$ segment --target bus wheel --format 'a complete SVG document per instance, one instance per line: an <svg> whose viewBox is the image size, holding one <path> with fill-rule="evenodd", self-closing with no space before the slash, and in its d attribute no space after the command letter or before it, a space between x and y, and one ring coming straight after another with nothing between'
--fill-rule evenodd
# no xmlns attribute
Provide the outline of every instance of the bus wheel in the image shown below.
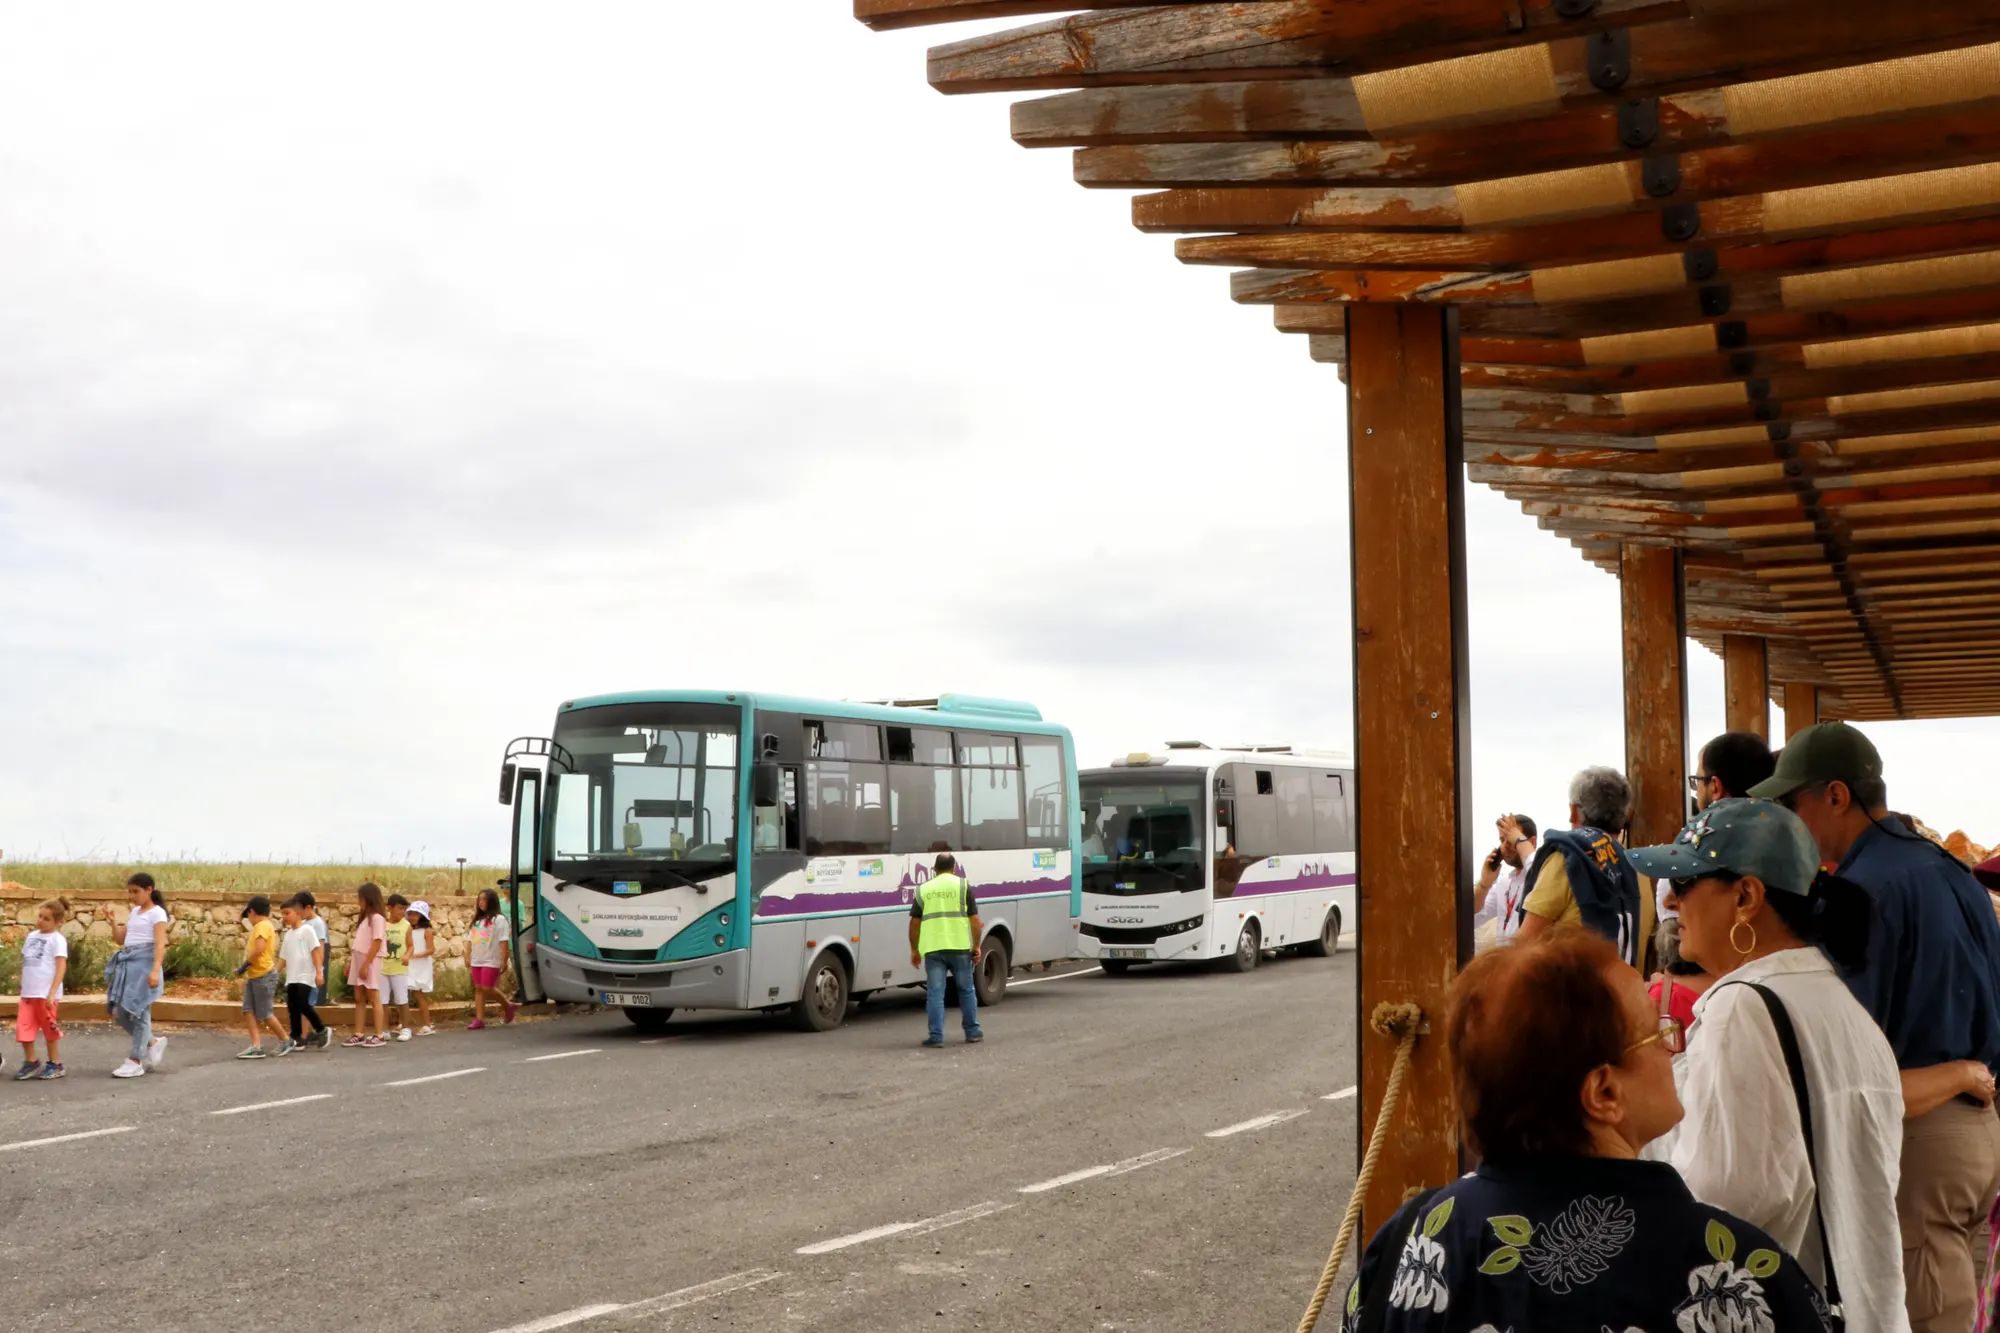
<svg viewBox="0 0 2000 1333"><path fill-rule="evenodd" d="M663 1031L674 1010L669 1008L634 1007L625 1007L623 1013L633 1025L643 1032L654 1033Z"/></svg>
<svg viewBox="0 0 2000 1333"><path fill-rule="evenodd" d="M825 1032L838 1027L846 1016L849 988L847 972L839 956L831 952L820 955L808 973L800 999L791 1007L794 1024L800 1031Z"/></svg>
<svg viewBox="0 0 2000 1333"><path fill-rule="evenodd" d="M1332 957L1337 950L1341 927L1341 919L1338 907L1330 907L1318 939L1301 946L1301 952L1314 957Z"/></svg>
<svg viewBox="0 0 2000 1333"><path fill-rule="evenodd" d="M1102 972L1108 976L1121 976L1126 974L1131 966L1130 960L1105 958L1101 960L1100 965Z"/></svg>
<svg viewBox="0 0 2000 1333"><path fill-rule="evenodd" d="M997 935L988 938L982 949L975 976L975 989L979 1004L983 1007L998 1004L1004 997L1011 969L1010 954L1005 940Z"/></svg>
<svg viewBox="0 0 2000 1333"><path fill-rule="evenodd" d="M1232 954L1225 961L1226 970L1237 973L1247 973L1255 969L1260 961L1261 945L1261 933L1256 921L1252 920L1245 923Z"/></svg>

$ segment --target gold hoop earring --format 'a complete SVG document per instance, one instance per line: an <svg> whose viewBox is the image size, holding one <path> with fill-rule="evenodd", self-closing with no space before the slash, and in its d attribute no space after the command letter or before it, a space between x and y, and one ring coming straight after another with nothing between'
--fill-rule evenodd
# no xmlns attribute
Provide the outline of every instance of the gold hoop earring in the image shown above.
<svg viewBox="0 0 2000 1333"><path fill-rule="evenodd" d="M1757 943L1755 928L1746 920L1739 920L1733 925L1729 935L1729 941L1733 949L1740 955L1748 955L1755 950ZM1750 932L1750 944L1746 946L1737 944L1736 939L1737 931L1744 928L1748 928Z"/></svg>

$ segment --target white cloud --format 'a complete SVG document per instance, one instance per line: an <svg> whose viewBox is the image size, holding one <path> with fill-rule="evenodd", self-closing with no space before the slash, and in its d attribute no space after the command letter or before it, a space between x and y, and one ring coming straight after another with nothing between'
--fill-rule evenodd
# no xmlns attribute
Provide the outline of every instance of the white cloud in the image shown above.
<svg viewBox="0 0 2000 1333"><path fill-rule="evenodd" d="M1231 307L1222 273L1174 264L1167 242L1130 231L1123 197L1072 186L1065 156L1011 146L1004 99L939 97L923 85L923 33L869 35L836 4L797 0L749 30L726 8L652 4L345 6L337 13L252 5L11 8L0 20L0 764L0 845L20 854L498 857L505 841L492 775L507 738L545 730L559 700L600 689L688 684L858 697L956 690L1030 697L1076 730L1088 758L1183 735L1347 746L1351 724L1343 388L1260 310ZM1569 770L1620 755L1616 586L1487 491L1471 497L1475 797L1482 818L1508 807L1554 817ZM1984 723L1879 728L1899 805L2000 837L1990 785L1965 782ZM1695 649L1696 732L1719 729L1720 673Z"/></svg>

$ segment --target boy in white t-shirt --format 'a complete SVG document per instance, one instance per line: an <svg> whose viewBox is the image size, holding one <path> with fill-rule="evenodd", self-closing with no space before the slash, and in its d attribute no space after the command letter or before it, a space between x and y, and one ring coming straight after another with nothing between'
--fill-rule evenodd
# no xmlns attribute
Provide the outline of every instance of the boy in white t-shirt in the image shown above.
<svg viewBox="0 0 2000 1333"><path fill-rule="evenodd" d="M61 1078L66 1072L60 1060L57 1014L67 967L68 946L59 926L68 917L68 904L54 897L39 904L36 931L24 939L16 1036L23 1049L23 1061L14 1081ZM47 1061L35 1061L35 1041L38 1034L45 1040Z"/></svg>

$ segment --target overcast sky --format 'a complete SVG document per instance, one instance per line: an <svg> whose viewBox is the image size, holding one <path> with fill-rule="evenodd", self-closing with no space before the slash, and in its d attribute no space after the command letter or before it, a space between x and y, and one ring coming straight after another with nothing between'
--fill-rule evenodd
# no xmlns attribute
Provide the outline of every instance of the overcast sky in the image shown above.
<svg viewBox="0 0 2000 1333"><path fill-rule="evenodd" d="M870 35L838 0L766 4L753 23L723 4L479 4L0 6L0 845L9 857L497 860L506 842L494 774L509 737L545 733L560 700L605 689L692 686L859 698L955 691L1027 698L1076 731L1086 763L1171 738L1351 745L1343 388L1261 309L1232 307L1223 272L1176 265L1168 241L1132 231L1124 195L1074 187L1067 154L1012 146L1005 98L943 98L925 86L923 50L941 31ZM1616 584L1483 487L1469 492L1477 810L1559 819L1571 770L1622 757ZM1990 723L1878 726L1895 805L2000 840ZM1694 732L1721 729L1720 665L1691 650Z"/></svg>

